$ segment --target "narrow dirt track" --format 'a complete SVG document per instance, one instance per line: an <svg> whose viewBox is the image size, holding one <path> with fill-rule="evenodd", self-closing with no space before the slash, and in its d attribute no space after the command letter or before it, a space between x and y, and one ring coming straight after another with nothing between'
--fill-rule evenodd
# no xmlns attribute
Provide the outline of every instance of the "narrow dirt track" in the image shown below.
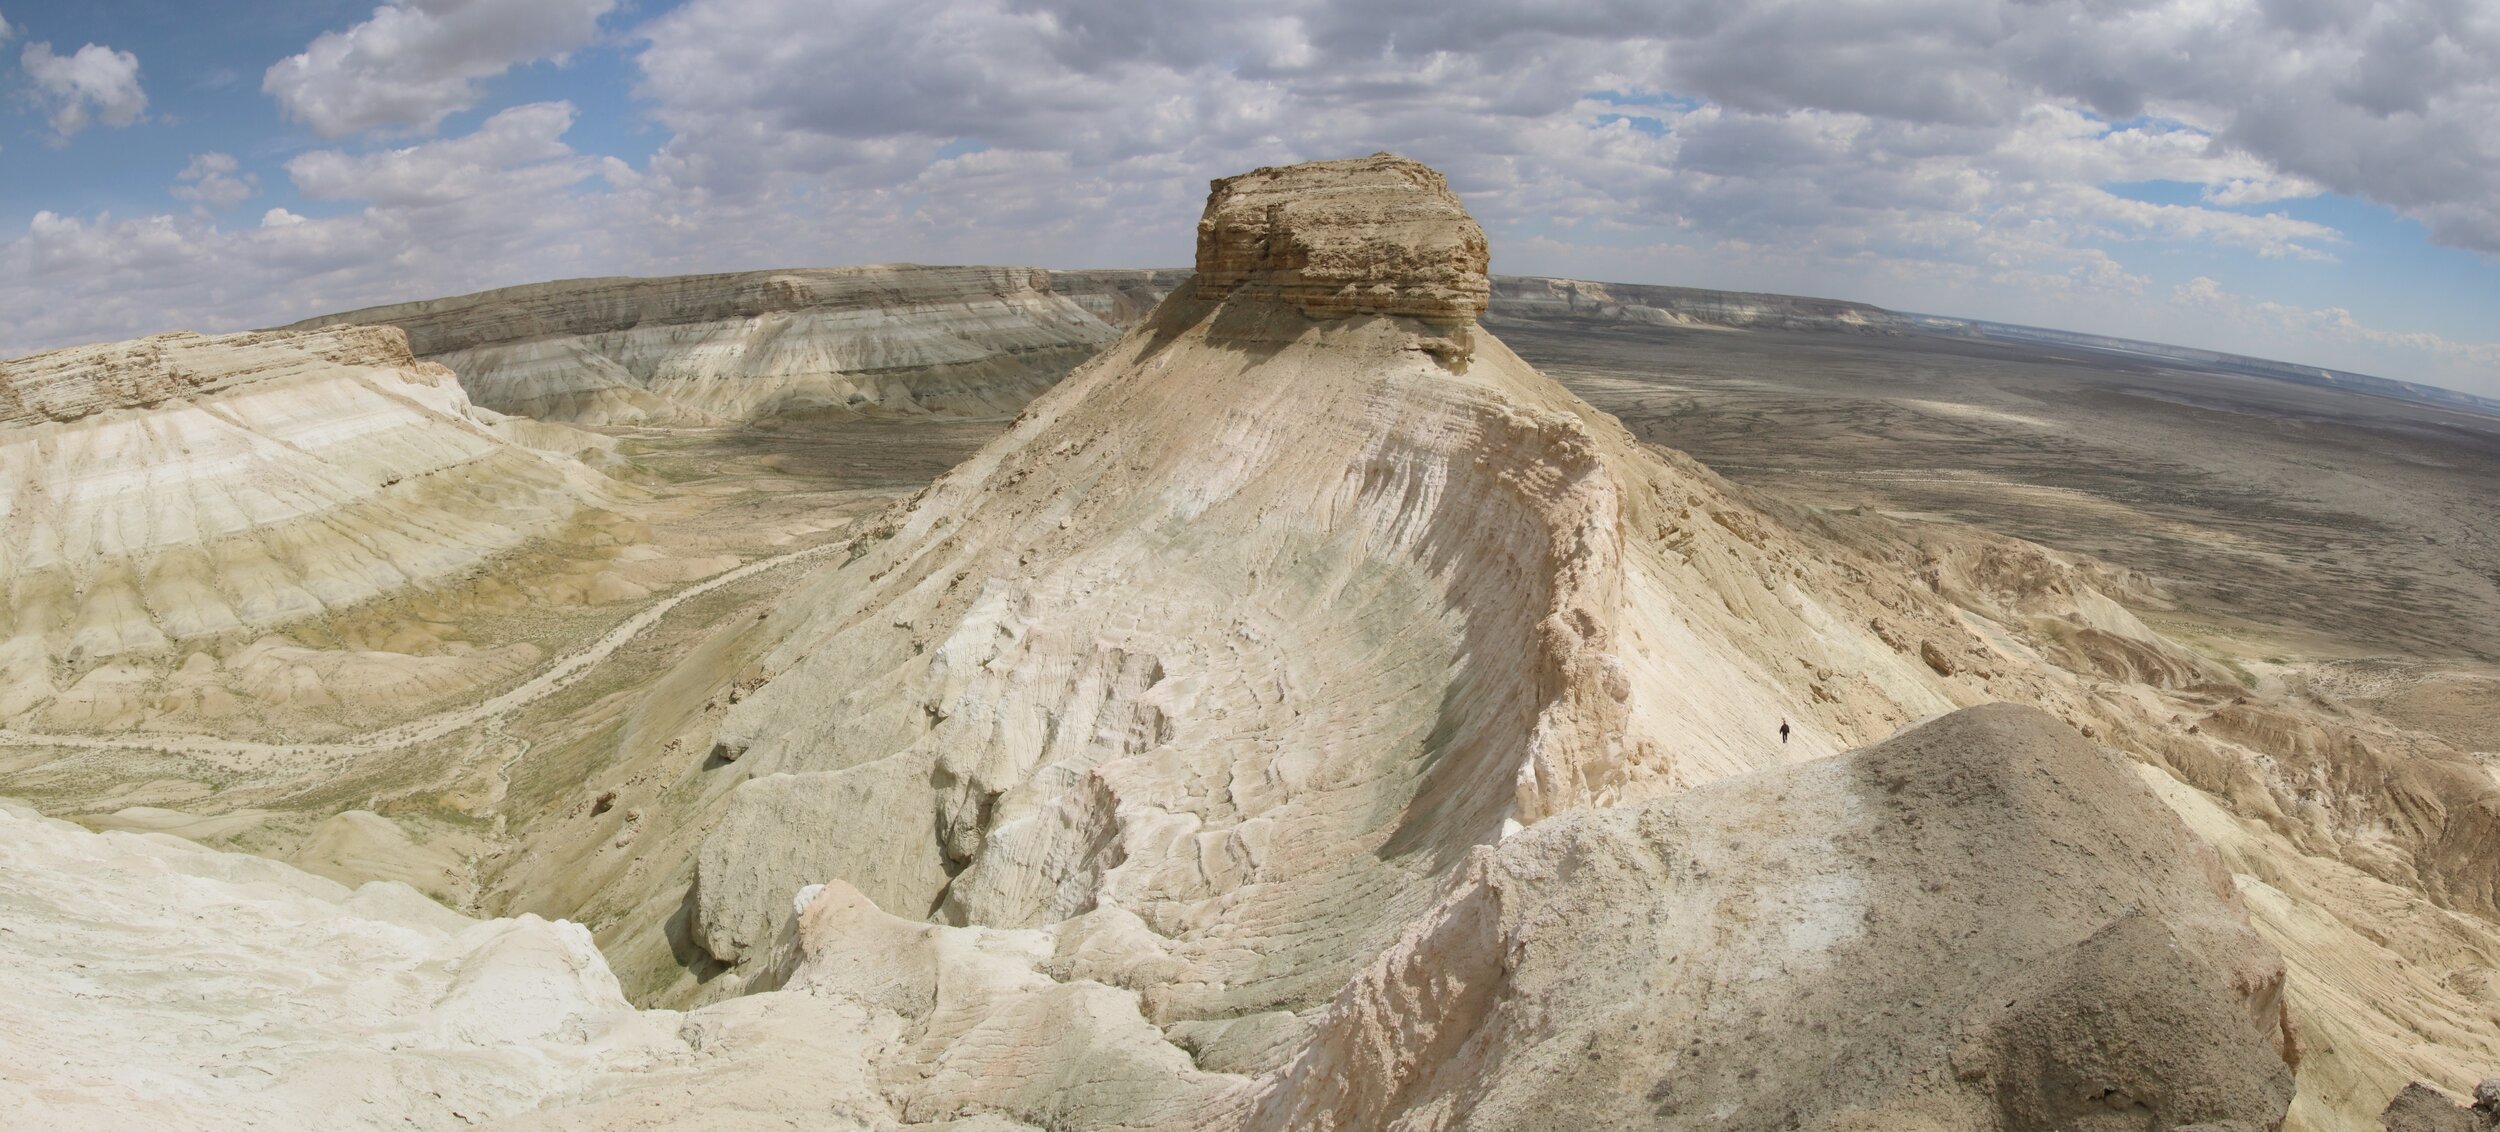
<svg viewBox="0 0 2500 1132"><path fill-rule="evenodd" d="M533 677L499 695L469 707L423 717L343 741L320 743L263 743L203 735L159 734L124 736L37 733L0 729L0 747L74 747L223 755L355 756L399 749L431 741L511 713L565 689L583 678L598 664L683 603L768 571L827 555L849 544L840 540L747 563L655 601L589 645L560 658Z"/></svg>

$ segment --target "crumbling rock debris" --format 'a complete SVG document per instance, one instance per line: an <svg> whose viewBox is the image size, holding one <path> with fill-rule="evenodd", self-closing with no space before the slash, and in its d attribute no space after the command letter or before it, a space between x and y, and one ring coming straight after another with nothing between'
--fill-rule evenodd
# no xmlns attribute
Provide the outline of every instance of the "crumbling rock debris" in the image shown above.
<svg viewBox="0 0 2500 1132"><path fill-rule="evenodd" d="M2412 1082L2393 1097L2379 1118L2385 1132L2487 1132L2500 1127L2500 1078L2487 1078L2478 1084L2472 1104L2457 1104L2448 1095L2422 1082Z"/></svg>

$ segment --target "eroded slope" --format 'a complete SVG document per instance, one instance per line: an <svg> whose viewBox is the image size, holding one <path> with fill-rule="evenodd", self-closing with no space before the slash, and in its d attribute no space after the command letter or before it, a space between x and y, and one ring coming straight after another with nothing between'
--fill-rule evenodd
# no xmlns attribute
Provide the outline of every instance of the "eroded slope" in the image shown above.
<svg viewBox="0 0 2500 1132"><path fill-rule="evenodd" d="M597 448L597 439L474 409L448 370L414 360L396 330L342 328L315 332L160 336L135 342L75 348L0 363L0 677L0 721L41 709L45 727L127 726L161 700L196 723L252 714L254 705L233 695L238 678L284 700L293 681L323 682L271 630L453 576L576 522L621 490L568 453ZM406 701L507 676L534 656L443 657L362 673L331 671L339 693Z"/></svg>
<svg viewBox="0 0 2500 1132"><path fill-rule="evenodd" d="M882 265L645 279L609 278L556 281L325 316L302 325L356 323L401 326L418 355L451 367L478 404L532 418L586 424L712 425L821 412L1010 414L1112 338L1113 332L1085 308L1051 291L1045 273L1019 268Z"/></svg>

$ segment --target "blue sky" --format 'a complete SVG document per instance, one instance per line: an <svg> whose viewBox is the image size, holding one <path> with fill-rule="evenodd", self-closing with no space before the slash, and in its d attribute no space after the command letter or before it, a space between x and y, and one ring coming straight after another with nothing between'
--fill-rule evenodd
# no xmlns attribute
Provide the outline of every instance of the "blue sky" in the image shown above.
<svg viewBox="0 0 2500 1132"><path fill-rule="evenodd" d="M36 5L0 1L0 304L0 354L171 329L229 330L373 303L563 276L907 260L1093 266L1185 264L1206 179L1263 164L1392 149L1443 167L1493 236L1497 270L1805 293L2263 354L2500 394L2500 5L2438 0L1965 0L1586 3L1283 0L1260 8L1179 0L406 0L245 0L215 8L153 0Z"/></svg>

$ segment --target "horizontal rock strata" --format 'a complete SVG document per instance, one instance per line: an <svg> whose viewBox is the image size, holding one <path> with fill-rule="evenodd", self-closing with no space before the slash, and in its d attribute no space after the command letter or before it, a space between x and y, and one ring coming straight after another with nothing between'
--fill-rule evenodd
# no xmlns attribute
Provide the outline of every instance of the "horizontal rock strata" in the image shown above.
<svg viewBox="0 0 2500 1132"><path fill-rule="evenodd" d="M1489 255L1484 235L1438 172L1391 154L1263 169L1216 181L1199 225L1195 293L1202 300L1220 300L1247 283L1266 288L1309 317L1327 319L1372 314L1467 322L1483 312L1489 287L1485 274Z"/></svg>
<svg viewBox="0 0 2500 1132"><path fill-rule="evenodd" d="M602 278L559 281L324 316L304 325L367 323L401 327L418 355L451 367L476 403L508 413L570 423L716 424L823 411L971 414L1011 413L1115 336L1096 315L1050 290L1047 274L1024 268L888 265L640 279Z"/></svg>
<svg viewBox="0 0 2500 1132"><path fill-rule="evenodd" d="M381 327L208 336L181 334L52 352L0 363L0 595L0 719L50 695L53 663L76 665L125 654L171 654L184 642L263 630L463 570L561 525L611 486L576 460L517 443L506 419L472 407L447 369L414 360L399 332Z"/></svg>

